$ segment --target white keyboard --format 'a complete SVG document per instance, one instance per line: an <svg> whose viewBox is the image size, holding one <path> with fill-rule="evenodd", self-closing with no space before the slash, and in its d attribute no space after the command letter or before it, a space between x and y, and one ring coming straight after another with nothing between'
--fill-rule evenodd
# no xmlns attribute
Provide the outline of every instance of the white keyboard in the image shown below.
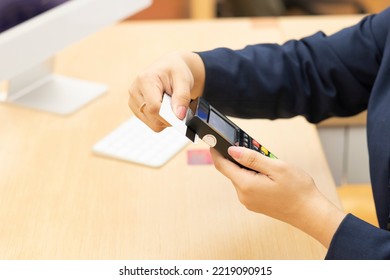
<svg viewBox="0 0 390 280"><path fill-rule="evenodd" d="M154 132L136 117L132 117L127 121L125 122L93 146L93 152L99 155L132 162L153 167L159 167L163 165L187 145L192 142L171 127L165 129L159 133Z"/></svg>

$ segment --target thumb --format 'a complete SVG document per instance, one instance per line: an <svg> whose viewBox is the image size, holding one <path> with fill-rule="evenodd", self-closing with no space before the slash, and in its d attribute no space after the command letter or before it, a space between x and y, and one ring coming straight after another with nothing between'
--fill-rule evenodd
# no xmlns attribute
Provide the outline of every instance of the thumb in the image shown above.
<svg viewBox="0 0 390 280"><path fill-rule="evenodd" d="M175 113L176 116L181 120L183 120L186 115L187 109L191 100L190 95L190 93L182 92L178 91L173 94L172 95L172 108Z"/></svg>
<svg viewBox="0 0 390 280"><path fill-rule="evenodd" d="M277 163L277 159L272 159L256 151L243 147L231 146L228 150L229 155L235 160L242 165L250 169L261 173L268 176L272 175L276 169Z"/></svg>
<svg viewBox="0 0 390 280"><path fill-rule="evenodd" d="M188 69L186 69L179 73L173 73L172 78L172 107L177 117L182 120L186 115L187 109L189 106L191 99L191 89L193 85L193 80L192 75Z"/></svg>

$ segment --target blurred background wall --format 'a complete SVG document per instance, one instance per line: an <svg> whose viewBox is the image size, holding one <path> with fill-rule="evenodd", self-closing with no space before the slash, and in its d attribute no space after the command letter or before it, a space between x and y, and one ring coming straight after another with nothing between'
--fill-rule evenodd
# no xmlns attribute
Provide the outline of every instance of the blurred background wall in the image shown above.
<svg viewBox="0 0 390 280"><path fill-rule="evenodd" d="M344 14L373 13L381 11L390 5L390 0L154 0L153 5L130 19L172 19L195 18L230 17L245 17L268 16L309 15Z"/></svg>

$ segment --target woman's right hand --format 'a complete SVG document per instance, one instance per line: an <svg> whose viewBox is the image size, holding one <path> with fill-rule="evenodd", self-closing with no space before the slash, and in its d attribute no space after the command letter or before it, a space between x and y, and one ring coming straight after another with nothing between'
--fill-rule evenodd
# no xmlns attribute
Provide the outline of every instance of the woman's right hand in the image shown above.
<svg viewBox="0 0 390 280"><path fill-rule="evenodd" d="M205 71L203 62L198 54L190 52L183 52L179 53L174 53L163 58L153 64L137 76L130 86L129 91L129 98L128 105L135 115L153 130L158 132L169 126L159 115L159 111L161 104L164 91L172 96L172 108L176 116L181 120L185 117L190 101L202 95L205 78Z"/></svg>

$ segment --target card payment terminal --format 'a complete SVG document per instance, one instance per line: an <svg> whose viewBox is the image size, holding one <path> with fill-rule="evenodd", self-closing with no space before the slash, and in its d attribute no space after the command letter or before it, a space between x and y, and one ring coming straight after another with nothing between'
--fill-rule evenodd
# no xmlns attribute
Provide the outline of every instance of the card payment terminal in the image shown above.
<svg viewBox="0 0 390 280"><path fill-rule="evenodd" d="M191 101L185 119L181 122L185 124L185 128L181 130L190 140L194 142L197 136L205 142L205 143L214 148L225 157L233 162L238 163L232 158L231 158L227 151L230 146L242 146L256 151L271 158L277 158L274 154L269 151L257 141L250 136L225 116L208 103L204 98L200 97ZM160 110L160 115L168 121L172 126L176 127L163 112L166 108L164 109L167 105L163 103L170 103L170 98L166 93L163 100L162 108Z"/></svg>

